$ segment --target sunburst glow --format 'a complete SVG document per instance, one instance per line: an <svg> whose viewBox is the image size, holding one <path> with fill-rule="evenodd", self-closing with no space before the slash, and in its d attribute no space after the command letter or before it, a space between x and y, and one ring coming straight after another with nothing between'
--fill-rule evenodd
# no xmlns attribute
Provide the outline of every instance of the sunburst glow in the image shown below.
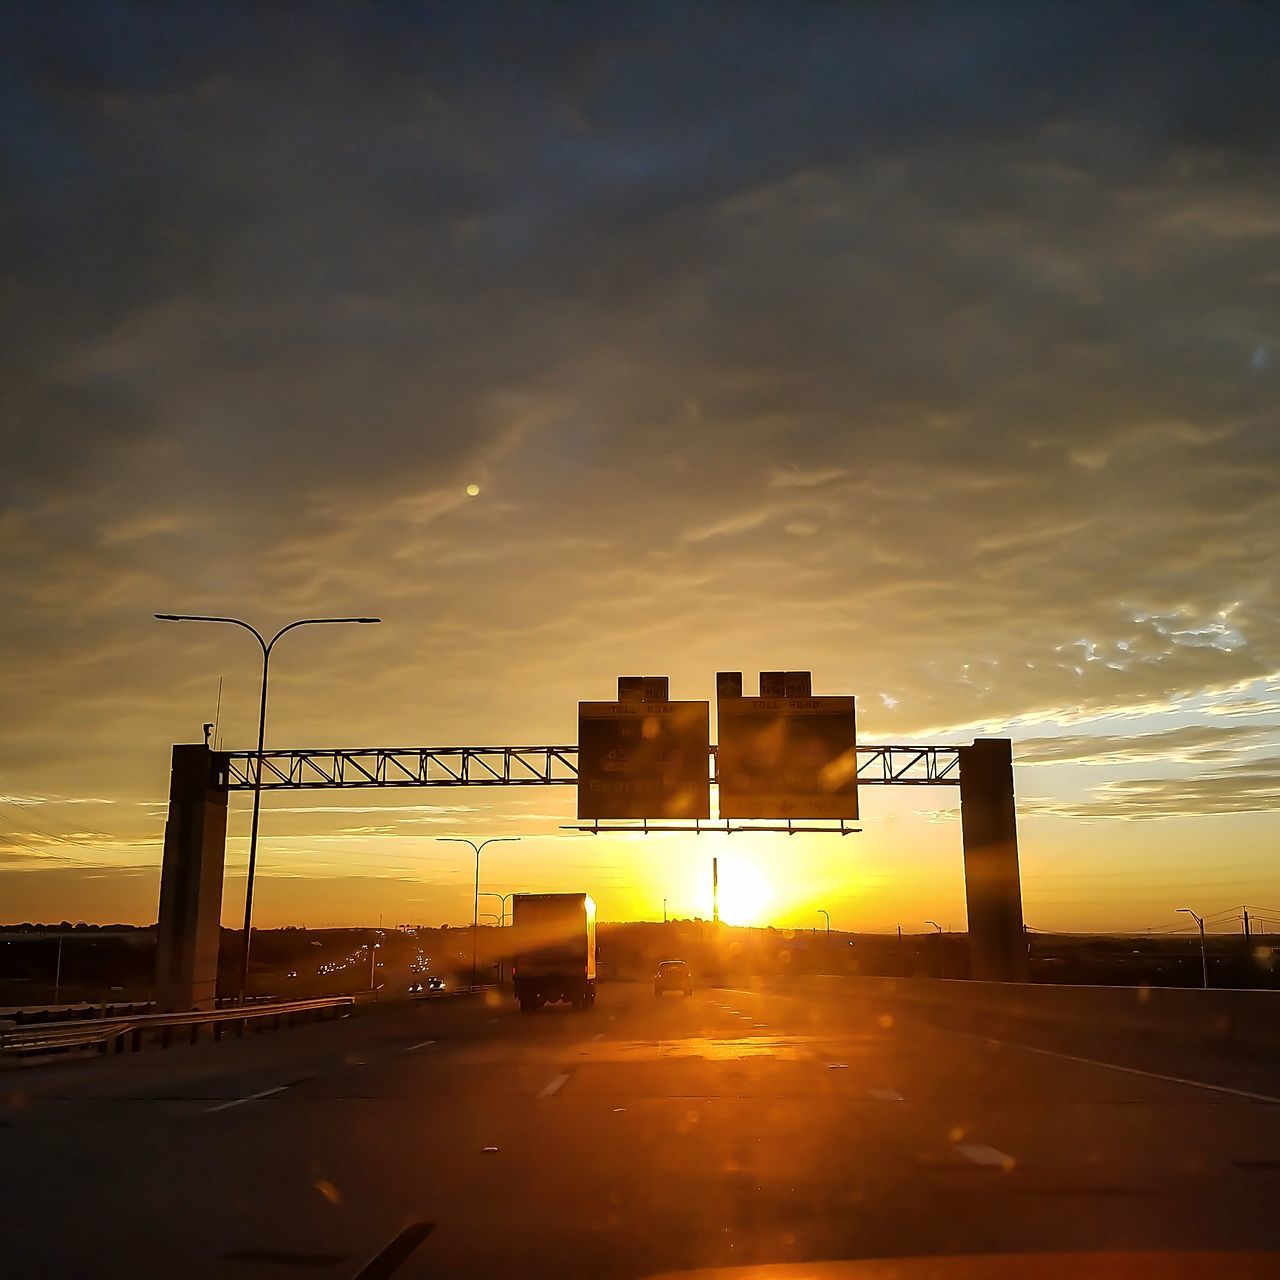
<svg viewBox="0 0 1280 1280"><path fill-rule="evenodd" d="M739 925L762 925L768 923L770 910L776 906L776 896L768 880L758 867L748 862L722 860L719 899L721 919L727 923Z"/></svg>

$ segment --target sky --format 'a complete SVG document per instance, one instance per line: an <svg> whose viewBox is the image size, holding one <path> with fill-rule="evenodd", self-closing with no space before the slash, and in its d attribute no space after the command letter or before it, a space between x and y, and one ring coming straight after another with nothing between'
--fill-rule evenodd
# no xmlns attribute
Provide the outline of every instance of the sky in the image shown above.
<svg viewBox="0 0 1280 1280"><path fill-rule="evenodd" d="M170 749L216 717L223 746L254 745L260 662L251 638L228 628L154 622L154 611L236 614L269 629L304 615L380 615L382 626L308 629L283 639L273 658L269 747L573 743L578 699L609 699L619 673L669 674L674 698L712 698L716 670L812 669L815 692L857 695L861 741L958 743L989 733L1014 739L1025 918L1043 930L1179 928L1178 908L1280 907L1280 76L1280 13L1268 5L124 4L7 4L0 19L0 309L0 920L154 921ZM458 923L470 917L471 854L440 835L520 835L485 852L483 888L592 891L604 918L710 914L710 856L719 854L726 916L741 923L874 929L965 926L956 791L896 787L865 792L860 836L592 837L571 833L573 789L287 793L266 798L255 900L258 924ZM248 805L233 796L224 920L242 911Z"/></svg>

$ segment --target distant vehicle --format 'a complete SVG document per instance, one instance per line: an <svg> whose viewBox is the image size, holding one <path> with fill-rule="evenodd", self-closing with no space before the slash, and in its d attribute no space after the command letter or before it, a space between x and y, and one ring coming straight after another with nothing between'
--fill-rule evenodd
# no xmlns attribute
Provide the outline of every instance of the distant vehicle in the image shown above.
<svg viewBox="0 0 1280 1280"><path fill-rule="evenodd" d="M512 897L514 956L511 968L514 994L525 1014L552 1002L568 1002L576 1009L586 1009L595 1003L596 967L596 909L594 901L585 893L568 894L517 894Z"/></svg>
<svg viewBox="0 0 1280 1280"><path fill-rule="evenodd" d="M438 976L431 976L426 979L426 989L429 991L439 991L443 990L445 986L445 982L443 978Z"/></svg>
<svg viewBox="0 0 1280 1280"><path fill-rule="evenodd" d="M288 979L295 979L299 976L296 970L291 970L287 972L286 977Z"/></svg>
<svg viewBox="0 0 1280 1280"><path fill-rule="evenodd" d="M692 974L684 960L665 960L659 964L654 980L654 996L661 996L664 992L673 990L682 991L685 996L691 996L693 991Z"/></svg>
<svg viewBox="0 0 1280 1280"><path fill-rule="evenodd" d="M424 985L420 982L411 982L408 987L408 994L412 995L417 994L422 994L424 991Z"/></svg>

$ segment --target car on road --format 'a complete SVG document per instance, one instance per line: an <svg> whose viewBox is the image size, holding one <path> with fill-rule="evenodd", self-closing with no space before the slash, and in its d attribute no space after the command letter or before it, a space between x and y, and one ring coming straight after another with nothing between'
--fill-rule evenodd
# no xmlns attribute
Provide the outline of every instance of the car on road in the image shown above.
<svg viewBox="0 0 1280 1280"><path fill-rule="evenodd" d="M431 976L426 979L426 989L429 991L442 991L445 986L445 982L443 978L438 976Z"/></svg>
<svg viewBox="0 0 1280 1280"><path fill-rule="evenodd" d="M674 990L683 992L686 997L693 994L692 974L684 960L677 960L660 961L654 980L654 995L661 996L664 992Z"/></svg>

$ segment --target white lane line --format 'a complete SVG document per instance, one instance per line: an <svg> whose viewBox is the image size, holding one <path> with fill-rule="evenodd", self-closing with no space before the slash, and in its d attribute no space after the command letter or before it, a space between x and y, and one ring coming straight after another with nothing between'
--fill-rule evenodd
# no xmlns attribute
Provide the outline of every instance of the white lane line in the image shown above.
<svg viewBox="0 0 1280 1280"><path fill-rule="evenodd" d="M567 1081L570 1076L566 1073L560 1073L554 1077L540 1092L539 1097L550 1097L556 1094Z"/></svg>
<svg viewBox="0 0 1280 1280"><path fill-rule="evenodd" d="M1280 1097L1141 1069L1003 1040L996 1039L976 1033L954 1032L961 1035L1020 1050L1116 1071L1137 1076L1216 1092L1269 1104L1280 1105Z"/></svg>
<svg viewBox="0 0 1280 1280"><path fill-rule="evenodd" d="M401 1051L407 1053L433 1045L437 1042L434 1040L428 1040L412 1045L408 1046Z"/></svg>
<svg viewBox="0 0 1280 1280"><path fill-rule="evenodd" d="M593 1041L598 1041L603 1038L604 1032L598 1032L592 1037Z"/></svg>
<svg viewBox="0 0 1280 1280"><path fill-rule="evenodd" d="M953 1146L957 1152L976 1164L1000 1168L1006 1171L1012 1170L1016 1164L1014 1158L996 1148L983 1144L958 1143Z"/></svg>
<svg viewBox="0 0 1280 1280"><path fill-rule="evenodd" d="M887 1088L876 1088L868 1091L870 1096L875 1099L882 1101L893 1102L899 1102L903 1101L903 1096L895 1090Z"/></svg>
<svg viewBox="0 0 1280 1280"><path fill-rule="evenodd" d="M267 1097L287 1089L289 1085L280 1085L237 1099L218 1104L206 1109L206 1113L218 1112Z"/></svg>

